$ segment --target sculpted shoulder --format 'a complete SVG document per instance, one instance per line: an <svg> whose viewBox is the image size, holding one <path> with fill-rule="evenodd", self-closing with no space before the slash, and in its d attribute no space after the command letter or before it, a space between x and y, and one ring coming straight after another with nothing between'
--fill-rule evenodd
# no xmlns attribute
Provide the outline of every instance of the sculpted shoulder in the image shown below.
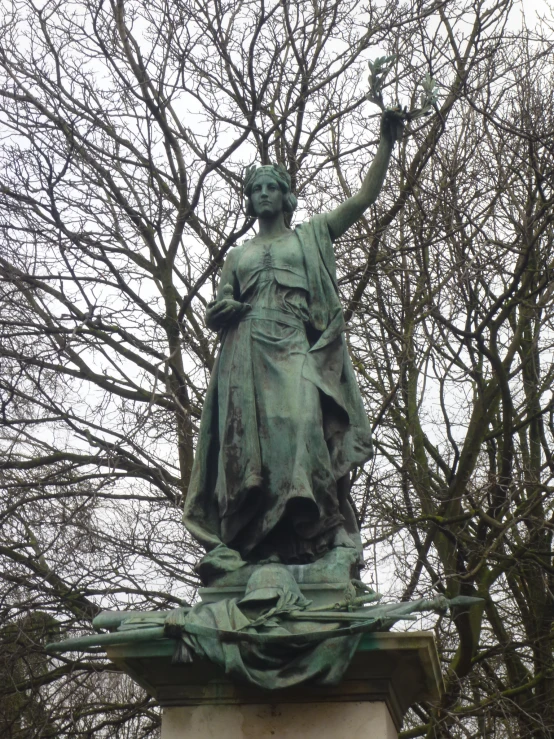
<svg viewBox="0 0 554 739"><path fill-rule="evenodd" d="M244 243L233 246L227 254L225 258L225 269L234 271L243 252L245 244L249 242L244 242Z"/></svg>

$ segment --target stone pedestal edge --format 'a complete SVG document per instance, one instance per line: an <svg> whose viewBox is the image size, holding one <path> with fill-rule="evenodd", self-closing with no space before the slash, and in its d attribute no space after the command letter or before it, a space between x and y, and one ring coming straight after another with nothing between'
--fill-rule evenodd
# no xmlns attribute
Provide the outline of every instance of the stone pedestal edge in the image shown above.
<svg viewBox="0 0 554 739"><path fill-rule="evenodd" d="M134 679L163 706L242 705L255 705L380 702L386 705L397 729L401 726L404 715L413 703L423 700L431 702L439 701L443 688L439 662L432 632L385 632L364 635L342 682L334 686L303 685L287 689L271 691L231 682L219 667L206 661L196 660L188 664L173 664L171 660L175 643L171 640L107 648L108 657L119 667Z"/></svg>

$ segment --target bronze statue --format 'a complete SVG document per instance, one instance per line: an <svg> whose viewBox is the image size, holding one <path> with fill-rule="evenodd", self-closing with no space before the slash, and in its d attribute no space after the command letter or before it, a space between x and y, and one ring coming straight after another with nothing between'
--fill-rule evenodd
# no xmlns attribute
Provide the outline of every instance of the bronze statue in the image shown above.
<svg viewBox="0 0 554 739"><path fill-rule="evenodd" d="M258 233L250 240L232 250L224 264L215 302L210 303L205 317L208 327L221 333L221 345L206 397L195 460L184 515L185 526L209 552L197 569L204 580L250 563L279 562L285 564L308 564L338 546L362 550L350 493L349 474L354 467L364 464L371 456L371 432L344 339L345 326L337 288L333 243L353 225L376 199L382 187L392 151L406 118L402 111L385 110L382 116L379 149L358 193L327 214L320 214L292 229L286 225L286 215L296 207L288 173L282 167L264 166L247 170L244 186L248 212L258 218Z"/></svg>
<svg viewBox="0 0 554 739"><path fill-rule="evenodd" d="M249 212L258 218L258 235L232 251L224 264L216 300L208 306L206 325L221 333L221 347L208 389L184 518L187 528L208 550L197 569L204 583L216 584L201 591L202 602L167 612L103 612L93 624L112 633L72 639L46 647L57 652L119 646L129 649L126 659L133 660L134 646L146 641L149 655L163 654L167 642L172 641L173 663L191 663L191 674L195 674L197 660L208 660L221 667L228 679L268 690L289 688L307 683L328 687L340 683L363 635L389 629L396 621L414 618L414 613L471 607L483 601L473 597L421 599L413 602L379 604L380 596L353 575L349 565L361 556L361 543L349 492L349 474L354 466L363 464L371 454L370 428L343 337L344 321L339 300L332 242L343 234L376 199L384 180L392 150L408 114L402 110L387 110L383 113L379 149L359 192L332 211L289 230L284 216L297 205L286 170L268 165L247 171L245 186ZM378 71L388 59L372 63ZM319 599L319 604L306 597L308 592Z"/></svg>

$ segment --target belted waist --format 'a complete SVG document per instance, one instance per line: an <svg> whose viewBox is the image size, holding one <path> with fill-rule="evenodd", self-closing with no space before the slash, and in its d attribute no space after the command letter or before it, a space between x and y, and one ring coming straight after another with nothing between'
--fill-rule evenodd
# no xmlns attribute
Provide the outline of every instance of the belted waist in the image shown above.
<svg viewBox="0 0 554 739"><path fill-rule="evenodd" d="M242 321L249 320L268 320L284 324L295 328L304 329L304 322L293 314L288 312L275 309L255 307L253 309L244 315L241 319Z"/></svg>

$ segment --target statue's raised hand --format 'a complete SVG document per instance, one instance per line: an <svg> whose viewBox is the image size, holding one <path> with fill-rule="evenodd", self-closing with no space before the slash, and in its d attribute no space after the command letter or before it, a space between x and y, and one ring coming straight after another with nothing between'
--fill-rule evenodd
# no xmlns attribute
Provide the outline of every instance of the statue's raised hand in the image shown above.
<svg viewBox="0 0 554 739"><path fill-rule="evenodd" d="M206 312L206 323L207 327L215 331L219 331L241 317L252 308L249 304L238 301L233 298L233 287L228 284L223 287L220 299L214 301L209 304Z"/></svg>
<svg viewBox="0 0 554 739"><path fill-rule="evenodd" d="M404 127L406 120L406 112L399 108L388 108L383 111L381 118L381 136L392 146L399 140L402 138Z"/></svg>

